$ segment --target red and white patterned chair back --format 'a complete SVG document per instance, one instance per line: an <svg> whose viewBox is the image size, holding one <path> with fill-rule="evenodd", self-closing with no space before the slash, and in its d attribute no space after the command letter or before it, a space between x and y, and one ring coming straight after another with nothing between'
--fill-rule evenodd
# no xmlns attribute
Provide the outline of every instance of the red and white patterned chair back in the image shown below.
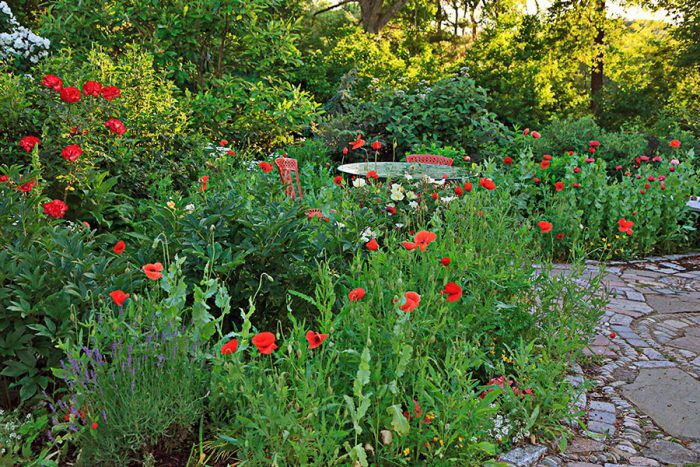
<svg viewBox="0 0 700 467"><path fill-rule="evenodd" d="M438 165L448 166L452 166L453 162L453 159L444 156L428 154L413 154L407 156L406 160L410 163L418 163Z"/></svg>
<svg viewBox="0 0 700 467"><path fill-rule="evenodd" d="M300 183L298 169L298 161L295 159L282 157L275 159L275 164L279 172L281 181L285 189L286 194L291 198L303 198Z"/></svg>

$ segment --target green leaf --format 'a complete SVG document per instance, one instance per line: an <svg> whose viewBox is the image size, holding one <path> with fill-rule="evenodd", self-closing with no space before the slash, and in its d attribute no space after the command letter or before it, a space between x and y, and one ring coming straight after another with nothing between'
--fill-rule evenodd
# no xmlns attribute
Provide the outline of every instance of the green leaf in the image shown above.
<svg viewBox="0 0 700 467"><path fill-rule="evenodd" d="M392 428L397 434L402 435L408 434L410 427L409 423L407 419L403 414L400 406L395 404L389 407L387 411L392 418L391 423Z"/></svg>

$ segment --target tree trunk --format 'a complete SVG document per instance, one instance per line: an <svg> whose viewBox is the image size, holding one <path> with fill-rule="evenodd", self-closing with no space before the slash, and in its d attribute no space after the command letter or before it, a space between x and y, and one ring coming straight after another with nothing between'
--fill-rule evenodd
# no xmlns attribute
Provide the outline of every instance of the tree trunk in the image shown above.
<svg viewBox="0 0 700 467"><path fill-rule="evenodd" d="M471 34L472 42L475 42L477 39L477 23L475 15L476 6L470 9Z"/></svg>
<svg viewBox="0 0 700 467"><path fill-rule="evenodd" d="M364 30L369 33L378 34L389 21L407 4L408 0L395 0L391 1L385 6L385 0L359 0L361 11L361 19Z"/></svg>
<svg viewBox="0 0 700 467"><path fill-rule="evenodd" d="M594 46L595 54L591 69L591 109L596 117L600 111L599 104L600 92L603 86L604 68L605 18L605 0L598 0L597 12L598 12L596 24L596 35L594 41Z"/></svg>

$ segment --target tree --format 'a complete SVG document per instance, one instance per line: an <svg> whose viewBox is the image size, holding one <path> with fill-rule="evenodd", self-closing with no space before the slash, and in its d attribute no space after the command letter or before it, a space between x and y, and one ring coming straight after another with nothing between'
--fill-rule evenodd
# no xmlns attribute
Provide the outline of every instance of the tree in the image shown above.
<svg viewBox="0 0 700 467"><path fill-rule="evenodd" d="M314 14L316 15L338 8L344 5L354 3L359 4L360 8L360 17L363 28L367 33L377 34L387 25L389 21L395 17L403 7L407 4L409 0L343 0L336 4L318 11Z"/></svg>

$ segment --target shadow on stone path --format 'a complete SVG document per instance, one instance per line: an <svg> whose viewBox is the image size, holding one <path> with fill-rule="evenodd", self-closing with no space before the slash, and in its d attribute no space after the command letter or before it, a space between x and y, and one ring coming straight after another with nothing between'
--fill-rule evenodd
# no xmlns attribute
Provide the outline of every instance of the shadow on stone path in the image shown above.
<svg viewBox="0 0 700 467"><path fill-rule="evenodd" d="M587 431L579 432L564 454L545 457L536 465L581 467L626 465L643 466L700 464L700 422L700 254L667 256L625 263L609 263L603 282L612 297L588 350L589 355L602 359L602 364L586 370L598 386L579 400L579 407L586 410ZM567 273L567 265L556 265L555 273ZM573 384L580 382L581 377L569 377ZM597 265L589 264L590 273L597 271Z"/></svg>

